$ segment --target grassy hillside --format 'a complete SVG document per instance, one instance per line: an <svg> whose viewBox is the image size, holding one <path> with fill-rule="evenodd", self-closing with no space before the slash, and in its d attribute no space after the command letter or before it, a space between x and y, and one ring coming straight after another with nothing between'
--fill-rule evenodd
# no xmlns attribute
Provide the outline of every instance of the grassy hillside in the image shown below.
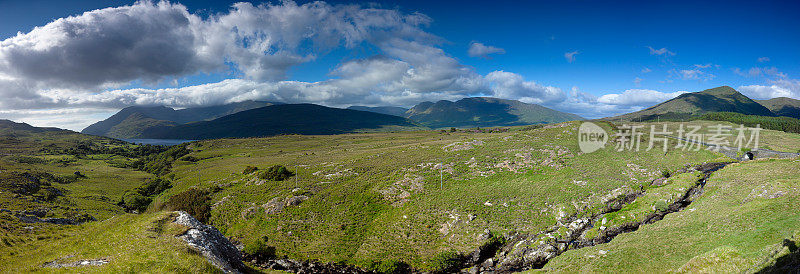
<svg viewBox="0 0 800 274"><path fill-rule="evenodd" d="M96 144L94 149L77 155L33 150L0 158L1 182L17 182L27 177L24 172L46 172L37 191L19 191L18 185L0 184L0 208L13 212L0 211L0 268L42 272L44 262L69 262L85 259L109 259L108 265L65 270L112 272L141 271L213 272L205 261L176 241L168 228L158 228L165 215L159 210L173 208L178 200L195 205L198 214L208 213L206 221L246 247L261 242L280 256L352 264L370 269L407 264L420 271L451 269L466 255L498 236L545 231L577 216L589 216L606 206L607 198L645 193L624 212L647 214L663 200L673 199L697 179L690 173L674 175L665 186L652 186L653 180L695 164L725 160L721 155L710 151L617 151L612 144L592 154L581 153L576 144L578 121L537 127L514 127L506 131L412 131L310 136L287 135L264 138L205 140L157 151L161 154L135 153L138 146L105 142L109 139L72 133L67 136ZM728 167L714 174L694 211L685 210L635 232L623 234L609 243L568 252L545 266L569 272L578 271L571 254L611 245L689 212L721 212L732 217L716 218L710 213L693 220L700 224L719 222L719 227L710 227L697 248L683 255L654 262L654 270L681 268L688 260L724 244L726 254L741 254L749 266L752 261L770 261L769 253L752 251L771 247L796 230L790 220L798 219L786 207L793 206L792 178L798 177L791 161L762 162L772 167L751 165L763 163L758 161ZM76 226L45 223L21 224L15 215L24 210L48 208L43 218L77 218L85 214L97 219ZM769 146L783 145L800 150L800 135L765 130L762 143ZM129 214L119 202L142 192L153 201L144 215ZM618 263L606 269L601 261L586 267L600 271L643 270L634 263ZM265 171L273 165L284 165L291 173L280 181L267 178ZM52 129L35 129L46 133L29 135L25 141L28 147L37 148ZM169 187L154 195L147 192L156 175L170 182ZM732 202L705 209L701 208L703 199L721 199ZM664 237L649 235L636 242L660 243ZM729 188L715 183L743 180L741 184ZM71 152L69 139L58 139L58 143ZM755 205L738 193L753 193ZM669 227L688 225L693 229L702 228L682 221ZM772 199L758 197L781 192L783 196ZM612 133L614 125L601 122L602 127ZM713 257L700 257L697 262L714 262ZM706 125L717 121L694 121L690 124ZM46 199L53 188L62 193ZM695 237L676 230L676 237ZM608 249L608 258L621 248ZM748 178L764 169L770 172ZM646 135L639 145L647 147ZM75 170L86 177L73 177ZM749 221L756 230L746 230ZM152 173L132 169L137 166ZM737 206L734 201L751 203Z"/></svg>
<svg viewBox="0 0 800 274"><path fill-rule="evenodd" d="M665 170L716 159L721 156L710 152L671 151L667 158L662 151L617 153L612 146L592 155L579 153L575 140L577 123L566 123L534 130L516 130L504 133L432 132L410 132L323 136L283 136L257 139L215 140L192 143L188 148L196 152L189 154L200 161L177 161L168 177L174 176L175 186L154 202L161 205L171 196L192 188L220 190L211 194L211 222L226 234L246 243L267 237L267 244L276 247L278 254L297 258L347 262L364 266L390 258L405 262L419 269L440 269L441 259L456 253L465 254L484 243L479 236L487 229L500 234L511 231L538 231L577 211L576 204L595 203L599 197L620 188L635 189L648 184ZM276 164L286 166L298 175L283 181L259 180L257 173L241 174L248 165L263 169ZM276 206L290 200L303 200L298 205Z"/></svg>
<svg viewBox="0 0 800 274"><path fill-rule="evenodd" d="M457 127L484 127L507 126L565 122L566 121L582 120L582 118L576 115L557 111L537 105L523 103L518 101L484 97L472 97L462 99L455 102L443 100L435 103L425 102L419 104L406 112L406 117L428 127L434 128Z"/></svg>
<svg viewBox="0 0 800 274"><path fill-rule="evenodd" d="M800 119L798 119L787 117L775 117L751 115L747 115L738 113L724 112L717 112L713 113L708 113L694 119L702 120L719 121L725 121L737 124L741 124L750 127L754 127L758 125L762 128L782 131L792 133L800 133Z"/></svg>
<svg viewBox="0 0 800 274"><path fill-rule="evenodd" d="M658 119L673 120L689 119L691 117L700 115L711 112L733 112L750 115L769 116L776 116L770 110L728 86L724 86L697 92L684 94L644 110L604 119L614 121L653 121Z"/></svg>
<svg viewBox="0 0 800 274"><path fill-rule="evenodd" d="M173 126L192 122L210 120L242 111L272 105L276 103L253 101L244 101L242 102L234 103L216 106L189 108L177 110L163 106L146 107L142 106L135 106L124 108L114 115L105 120L93 124L84 129L81 133L123 139L127 139L148 138L149 131L160 131Z"/></svg>
<svg viewBox="0 0 800 274"><path fill-rule="evenodd" d="M401 117L370 112L332 108L310 104L287 104L270 106L241 112L226 116L210 121L192 123L169 128L159 132L154 132L147 137L151 138L174 139L205 139L268 136L283 134L338 134L352 132L423 129L409 120Z"/></svg>
<svg viewBox="0 0 800 274"><path fill-rule="evenodd" d="M358 106L351 106L346 109L358 110L361 111L366 111L384 114L404 117L407 110L409 109L403 107L383 106L376 107Z"/></svg>
<svg viewBox="0 0 800 274"><path fill-rule="evenodd" d="M609 243L567 252L551 261L543 268L563 272L636 272L749 273L765 269L777 272L786 272L775 265L787 264L794 251L795 268L800 261L796 246L800 238L800 213L796 210L800 205L800 181L797 168L799 160L766 160L732 165L714 173L705 186L703 195L687 209L667 216L664 220L643 227L637 231L619 236Z"/></svg>
<svg viewBox="0 0 800 274"><path fill-rule="evenodd" d="M767 100L756 100L761 104L769 109L774 113L779 116L783 116L795 118L800 119L800 100L784 97L780 97Z"/></svg>

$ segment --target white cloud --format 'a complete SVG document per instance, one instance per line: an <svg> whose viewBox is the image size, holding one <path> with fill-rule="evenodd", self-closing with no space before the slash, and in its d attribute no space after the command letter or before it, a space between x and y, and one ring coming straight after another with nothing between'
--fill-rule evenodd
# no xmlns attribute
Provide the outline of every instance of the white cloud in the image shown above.
<svg viewBox="0 0 800 274"><path fill-rule="evenodd" d="M709 63L705 64L695 64L694 67L700 69L702 69L709 68L713 66L713 64Z"/></svg>
<svg viewBox="0 0 800 274"><path fill-rule="evenodd" d="M577 51L571 51L573 52L568 52L564 54L565 59L570 63L574 61L575 59L575 55L579 54L581 52Z"/></svg>
<svg viewBox="0 0 800 274"><path fill-rule="evenodd" d="M644 73L648 73L653 71L649 68L647 67L646 67L642 69L641 72Z"/></svg>
<svg viewBox="0 0 800 274"><path fill-rule="evenodd" d="M504 54L505 50L497 47L484 45L483 43L476 42L472 42L468 50L468 55L471 57L479 57L488 59L490 54Z"/></svg>
<svg viewBox="0 0 800 274"><path fill-rule="evenodd" d="M636 77L633 81L634 83L637 87L641 85L641 82L645 79L639 78L641 77Z"/></svg>
<svg viewBox="0 0 800 274"><path fill-rule="evenodd" d="M759 62L769 62L770 60L770 58L768 57L760 57L756 60Z"/></svg>
<svg viewBox="0 0 800 274"><path fill-rule="evenodd" d="M653 90L641 89L630 89L618 94L607 94L600 96L597 100L598 102L611 105L632 106L651 106L673 98L687 92L683 91L679 91L670 93L666 93Z"/></svg>
<svg viewBox="0 0 800 274"><path fill-rule="evenodd" d="M790 79L783 78L772 80L767 81L772 85L753 85L741 86L737 89L749 97L757 99L769 99L779 97L787 97L800 100L800 80L796 79Z"/></svg>
<svg viewBox="0 0 800 274"><path fill-rule="evenodd" d="M675 56L675 53L670 51L666 48L656 49L652 47L648 46L647 48L650 50L650 54L653 55Z"/></svg>

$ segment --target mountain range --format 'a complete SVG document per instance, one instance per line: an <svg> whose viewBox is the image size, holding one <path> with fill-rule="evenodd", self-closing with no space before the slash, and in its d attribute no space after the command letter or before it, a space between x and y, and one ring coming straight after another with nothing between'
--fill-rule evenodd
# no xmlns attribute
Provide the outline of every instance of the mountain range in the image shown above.
<svg viewBox="0 0 800 274"><path fill-rule="evenodd" d="M767 100L758 100L758 102L769 109L775 114L779 116L784 116L789 117L796 118L800 119L800 100L784 97L780 97Z"/></svg>
<svg viewBox="0 0 800 274"><path fill-rule="evenodd" d="M270 102L248 101L217 106L184 109L176 110L165 106L145 107L128 107L107 119L96 123L84 129L82 133L123 139L198 139L265 136L283 134L335 134L352 132L425 129L429 128L514 126L584 120L580 116L518 101L486 97L470 97L455 101L422 102L409 109L395 106L352 106L345 109L333 108L310 104L286 104ZM643 110L604 119L614 121L683 120L715 112L734 112L748 115L800 117L800 100L782 97L768 100L752 100L727 85L715 88L681 95Z"/></svg>
<svg viewBox="0 0 800 274"><path fill-rule="evenodd" d="M661 119L681 120L711 112L734 112L748 115L769 116L778 116L762 104L751 99L732 88L727 86L716 87L698 92L688 93L682 94L674 98L643 110L614 117L604 118L605 120L616 121L645 121Z"/></svg>
<svg viewBox="0 0 800 274"><path fill-rule="evenodd" d="M518 101L486 97L469 97L454 102L445 100L434 102L423 102L413 107L405 113L405 117L432 128L457 127L484 127L525 125L549 123L556 123L575 120L584 120L579 116L554 110L534 104L529 104Z"/></svg>
<svg viewBox="0 0 800 274"><path fill-rule="evenodd" d="M129 139L144 138L149 138L151 132L158 131L160 132L167 128L192 122L211 120L228 115L247 110L278 104L278 103L255 101L245 101L241 102L222 105L205 107L189 108L177 110L164 106L135 106L127 107L105 120L93 124L81 131L81 133L116 138L125 138Z"/></svg>

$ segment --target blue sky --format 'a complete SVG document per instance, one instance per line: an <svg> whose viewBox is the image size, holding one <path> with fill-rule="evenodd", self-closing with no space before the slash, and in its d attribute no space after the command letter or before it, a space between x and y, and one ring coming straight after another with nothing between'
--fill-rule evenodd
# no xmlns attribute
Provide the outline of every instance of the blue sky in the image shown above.
<svg viewBox="0 0 800 274"><path fill-rule="evenodd" d="M0 1L0 46L0 87L4 76L18 91L7 96L25 103L0 105L0 116L47 126L52 120L47 113L66 113L80 121L66 127L78 129L93 119L105 117L127 104L163 104L179 107L224 103L243 99L281 100L291 102L308 102L340 107L357 104L410 106L422 100L455 99L466 96L481 95L516 99L594 118L637 110L681 94L727 84L756 99L780 96L800 98L800 33L796 28L800 26L799 1L526 1L522 3L511 1L379 1L356 5L361 18L371 16L370 7L387 12L375 17L387 21L387 14L403 18L357 33L364 39L353 39L344 29L322 39L297 37L285 33L271 38L267 56L259 66L251 63L254 44L274 32L291 31L259 22L241 22L237 16L260 16L260 20L296 20L310 36L322 34L330 21L349 22L343 5L354 5L345 1L330 1L321 6L301 0L294 4L252 2L251 8L231 5L235 2L199 1L173 2L168 8L182 10L206 23L220 25L247 38L211 44L219 47L220 60L181 58L183 51L170 53L170 65L185 62L184 66L164 69L158 61L132 69L124 62L98 65L116 74L67 73L54 76L36 75L36 65L43 66L40 56L52 56L54 49L62 52L48 66L63 64L67 69L52 70L54 74L81 69L80 65L95 64L96 59L78 59L89 44L122 43L128 38L108 41L102 31L117 30L112 19L92 23L86 11L107 8L100 18L120 16L114 9L135 3L127 1L73 1L68 3L41 1ZM31 39L39 42L65 29L52 22L48 35L29 35L30 30L70 15L82 18L66 25L87 27L96 24L110 24L93 36L72 35L77 47L59 46L39 51L20 49ZM317 9L342 13L343 18L322 18L320 22L307 22L301 17L284 16L294 11ZM197 46L198 35L164 34L165 42L187 37L195 42L173 46L192 48L188 57L209 45ZM142 48L132 44L119 50L154 58L151 52L132 50ZM468 54L478 44L494 48L496 53ZM153 3L131 12L149 14L160 5ZM240 49L223 49L224 43L239 44ZM211 18L226 18L237 23L220 23ZM256 31L251 38L242 32L248 27ZM374 73L397 70L395 75ZM19 31L25 39L12 39ZM417 14L426 20L417 25ZM106 46L112 57L115 48ZM141 31L152 31L152 27L143 27ZM394 35L404 36L395 42ZM243 49L252 52L242 56Z"/></svg>

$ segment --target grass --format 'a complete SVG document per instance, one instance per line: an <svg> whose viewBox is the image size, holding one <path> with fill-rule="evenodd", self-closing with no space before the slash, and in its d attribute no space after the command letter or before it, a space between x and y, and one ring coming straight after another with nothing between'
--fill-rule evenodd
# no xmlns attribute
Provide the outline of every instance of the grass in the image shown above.
<svg viewBox="0 0 800 274"><path fill-rule="evenodd" d="M195 251L189 250L183 241L173 236L182 232L177 225L163 221L170 218L166 212L139 215L123 214L103 221L87 223L73 229L64 229L55 233L55 239L47 238L33 242L23 248L15 250L11 260L6 251L0 249L0 256L4 257L0 262L0 269L13 272L89 272L112 273L148 271L163 273L167 272L192 273L219 273L220 271L208 262ZM106 259L110 263L103 265L55 269L42 267L45 263L58 260L59 264L89 259Z"/></svg>
<svg viewBox="0 0 800 274"><path fill-rule="evenodd" d="M42 263L73 255L72 260L110 257L112 263L85 271L114 272L144 271L207 272L203 259L190 252L166 232L160 234L148 230L166 215L158 210L169 206L170 199L188 191L207 193L210 214L207 220L225 235L244 244L293 258L348 263L368 268L385 269L405 264L420 270L442 270L455 254L466 254L485 243L477 237L487 229L498 235L514 231L537 232L572 214L596 214L603 196L616 191L647 190L647 196L619 212L638 216L674 199L675 194L694 180L695 174L673 175L667 185L656 188L649 185L666 170L675 171L688 165L725 160L720 154L708 151L616 151L613 144L591 154L580 153L576 140L578 121L538 127L519 127L487 133L458 130L453 132L428 131L367 133L319 136L284 135L266 138L225 139L192 142L186 146L189 154L162 158L154 172L171 181L172 187L154 197L147 214L128 214L117 203L125 195L156 175L126 167L138 159L112 154L70 154L40 151L32 140L23 153L11 153L36 159L0 158L0 171L40 170L67 177L77 171L87 176L67 184L55 184L65 194L51 202L35 201L0 189L0 209L21 210L42 207L52 208L47 217L62 217L85 212L100 220L77 226L60 226L49 224L21 224L9 213L0 213L0 226L5 234L0 245L0 270L18 266L21 271L41 271ZM799 135L764 130L761 142L773 148L800 148ZM274 180L258 178L259 172L242 172L250 166L262 171L281 164L295 176ZM712 247L695 261L698 266L713 256L735 257L730 248ZM56 139L63 152L83 141L70 134L75 140ZM788 169L784 177L764 178L763 182L791 182ZM728 243L746 259L758 257L737 246ZM712 238L725 232L713 230L699 233ZM126 146L103 139L98 139L102 146ZM794 215L777 211L770 216L785 219ZM747 169L730 178L760 171ZM717 122L695 121L691 124L704 125ZM47 250L40 256L33 256L36 250ZM677 266L662 269L679 269L690 257ZM713 179L705 189L714 190ZM643 138L641 145L646 148L648 138ZM599 123L608 131L612 125ZM36 134L30 134L27 142L36 138ZM559 269L574 270L568 264Z"/></svg>
<svg viewBox="0 0 800 274"><path fill-rule="evenodd" d="M733 164L714 173L704 188L705 193L685 210L668 215L661 221L645 226L634 232L620 235L609 243L567 252L549 262L544 269L567 272L754 272L775 262L770 256L774 250L780 249L783 239L790 239L800 232L800 213L796 209L800 207L798 169L799 160L759 160L740 164ZM608 252L600 256L600 250Z"/></svg>
<svg viewBox="0 0 800 274"><path fill-rule="evenodd" d="M439 262L431 258L454 252L465 254L481 244L475 237L487 229L501 233L511 231L538 231L585 207L598 205L600 196L622 187L634 189L648 186L665 168L674 170L685 166L719 159L720 155L706 151L693 152L674 150L665 155L662 151L640 152L617 152L611 146L591 154L580 154L575 141L578 122L530 130L514 130L498 133L435 132L431 131L337 135L333 136L283 136L264 138L200 141L188 145L197 161L176 161L168 177L173 178L174 187L153 202L157 207L171 196L192 188L221 189L212 195L213 208L210 221L225 234L246 243L266 237L279 256L351 263L364 266L389 258L399 260L419 269L435 269ZM248 165L264 169L274 165L282 165L298 175L283 181L266 181L242 172ZM280 212L269 214L270 202L301 195L310 197L298 205L286 206Z"/></svg>

